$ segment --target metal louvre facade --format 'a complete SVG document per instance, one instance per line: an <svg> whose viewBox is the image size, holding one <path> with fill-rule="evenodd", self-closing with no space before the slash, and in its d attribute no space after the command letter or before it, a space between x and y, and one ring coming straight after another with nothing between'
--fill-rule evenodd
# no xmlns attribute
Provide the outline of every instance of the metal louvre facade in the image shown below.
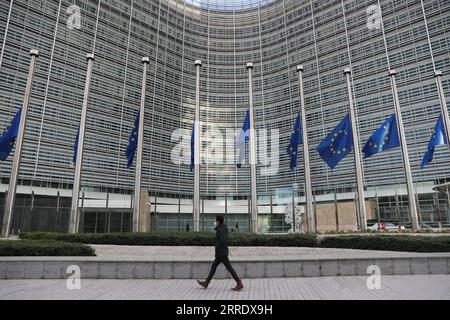
<svg viewBox="0 0 450 320"><path fill-rule="evenodd" d="M260 170L272 166L261 155L258 167L258 193L262 196L297 183L303 192L303 172L301 164L294 175L291 171L286 150L295 117L299 109L299 90L296 65L304 65L305 92L313 190L317 194L355 191L354 160L350 155L332 172L314 149L346 114L348 109L344 68L352 67L361 146L378 126L394 112L382 31L368 28L368 7L378 1L302 0L246 1L248 5L221 5L218 1L194 1L168 0L36 0L3 0L0 9L0 39L3 49L0 70L0 124L4 128L22 102L31 47L40 51L34 83L21 166L19 184L70 190L73 181L72 150L80 117L86 68L86 53L96 53L89 103L82 182L84 188L100 191L133 192L134 171L126 168L125 148L139 107L143 56L150 56L144 139L143 186L155 194L192 196L193 177L188 164L173 163L171 155L176 143L172 139L173 132L181 128L190 132L194 118L195 98L195 59L201 59L201 120L205 129L215 129L225 135L226 131L240 129L248 104L248 80L245 68L247 62L254 62L255 121L257 132L279 130L279 164L275 175L262 175ZM421 171L420 164L440 111L438 95L420 1L414 0L381 0L391 66L398 71L398 86L414 180L416 184L433 184L450 176L449 148L437 148L433 164ZM248 166L238 170L234 164L223 159L223 163L206 163L201 166L201 197L248 196L250 187ZM446 0L426 0L425 6L436 65L444 74L443 83L446 96L450 96L450 2ZM387 188L404 184L401 152L398 148L363 161L365 185L368 189ZM81 14L81 28L69 28L67 7L77 5ZM8 183L11 161L0 162L0 175L3 184ZM235 140L226 138L224 144L233 144Z"/></svg>

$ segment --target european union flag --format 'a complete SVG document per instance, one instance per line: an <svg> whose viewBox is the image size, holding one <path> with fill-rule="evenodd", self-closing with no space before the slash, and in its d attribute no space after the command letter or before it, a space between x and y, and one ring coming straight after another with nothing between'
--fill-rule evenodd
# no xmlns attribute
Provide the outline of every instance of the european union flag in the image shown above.
<svg viewBox="0 0 450 320"><path fill-rule="evenodd" d="M79 139L80 127L78 127L77 134L74 142L73 153L73 163L75 164L77 159L77 155Z"/></svg>
<svg viewBox="0 0 450 320"><path fill-rule="evenodd" d="M325 139L317 148L318 152L322 158L328 165L332 169L334 169L340 161L348 155L352 150L353 145L352 132L350 121L350 117L348 113L347 115L329 135Z"/></svg>
<svg viewBox="0 0 450 320"><path fill-rule="evenodd" d="M301 129L300 114L297 115L297 116L291 136L290 141L287 152L289 156L291 159L290 166L291 170L295 170L297 166L298 158L298 147L302 142L302 134Z"/></svg>
<svg viewBox="0 0 450 320"><path fill-rule="evenodd" d="M190 164L190 171L192 172L195 166L195 130L195 120L192 128L191 141L191 147Z"/></svg>
<svg viewBox="0 0 450 320"><path fill-rule="evenodd" d="M380 128L376 130L372 136L369 139L363 148L364 158L367 158L373 155L390 149L395 148L400 146L400 144L397 127L396 117L397 116L393 115L384 122Z"/></svg>
<svg viewBox="0 0 450 320"><path fill-rule="evenodd" d="M137 148L138 139L139 121L139 112L138 112L136 117L134 126L131 133L129 140L129 143L126 150L127 164L127 168L129 168L132 166L134 158Z"/></svg>
<svg viewBox="0 0 450 320"><path fill-rule="evenodd" d="M242 164L242 163L245 159L246 151L246 142L249 141L250 137L250 114L248 110L239 136L237 140L238 157L237 162L237 168L241 168Z"/></svg>
<svg viewBox="0 0 450 320"><path fill-rule="evenodd" d="M435 146L441 145L445 145L448 143L446 137L445 130L443 122L442 114L441 114L438 119L437 124L436 124L434 133L431 138L428 145L428 149L424 156L421 166L422 169L426 167L433 159L434 154Z"/></svg>
<svg viewBox="0 0 450 320"><path fill-rule="evenodd" d="M6 160L13 148L16 139L18 134L20 122L22 108L20 108L12 120L10 126L7 126L0 138L0 161Z"/></svg>

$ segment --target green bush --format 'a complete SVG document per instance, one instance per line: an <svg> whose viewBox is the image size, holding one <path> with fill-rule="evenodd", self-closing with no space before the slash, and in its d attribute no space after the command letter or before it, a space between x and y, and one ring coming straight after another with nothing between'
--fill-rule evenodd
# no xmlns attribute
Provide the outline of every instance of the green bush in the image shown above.
<svg viewBox="0 0 450 320"><path fill-rule="evenodd" d="M325 248L336 248L359 249L370 250L393 251L420 252L450 252L450 237L446 236L437 236L433 237L401 235L390 236L386 235L355 235L353 236L346 236L326 237L320 241L319 246Z"/></svg>
<svg viewBox="0 0 450 320"><path fill-rule="evenodd" d="M34 240L53 240L77 243L92 244L131 245L171 246L214 246L214 233L210 232L195 232L161 233L124 233L102 234L73 234L51 233L21 233L19 238ZM268 246L291 247L315 247L317 242L315 235L294 234L286 235L258 235L243 233L239 233L229 232L229 246Z"/></svg>
<svg viewBox="0 0 450 320"><path fill-rule="evenodd" d="M450 236L414 236L402 234L390 235L377 234L373 235L346 235L325 237L319 243L316 235L310 234L266 235L259 235L229 232L229 246L238 246L291 247L312 247L356 249L390 251L427 252L450 252ZM169 233L158 232L160 233L124 233L102 234L73 234L51 233L20 233L21 239L62 241L72 243L95 244L124 245L161 246L214 246L214 232L191 232Z"/></svg>
<svg viewBox="0 0 450 320"><path fill-rule="evenodd" d="M91 247L87 245L76 243L70 243L61 241L43 240L4 240L0 242L0 256L95 256L95 250Z"/></svg>

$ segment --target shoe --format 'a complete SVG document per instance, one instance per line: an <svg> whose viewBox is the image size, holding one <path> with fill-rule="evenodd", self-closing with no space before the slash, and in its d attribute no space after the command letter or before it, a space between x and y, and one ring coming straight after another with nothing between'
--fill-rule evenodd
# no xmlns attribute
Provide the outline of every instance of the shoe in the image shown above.
<svg viewBox="0 0 450 320"><path fill-rule="evenodd" d="M238 281L236 287L231 290L235 291L239 291L243 289L244 287L242 283L242 281Z"/></svg>
<svg viewBox="0 0 450 320"><path fill-rule="evenodd" d="M209 281L206 280L204 281L197 280L197 283L204 288L207 289L209 284Z"/></svg>

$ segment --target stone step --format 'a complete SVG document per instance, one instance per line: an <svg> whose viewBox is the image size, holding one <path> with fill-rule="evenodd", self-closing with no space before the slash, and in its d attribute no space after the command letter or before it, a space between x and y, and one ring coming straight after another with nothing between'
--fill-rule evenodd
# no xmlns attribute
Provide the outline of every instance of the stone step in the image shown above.
<svg viewBox="0 0 450 320"><path fill-rule="evenodd" d="M191 259L159 260L128 258L74 257L0 257L0 279L67 279L72 273L68 272L69 266L75 266L79 268L82 279L201 279L207 277L212 261L207 259ZM301 259L297 258L281 259L277 258L269 259L244 259L246 258L232 259L232 264L239 276L245 279L254 278L312 277L335 276L369 276L368 267L374 265L379 267L382 275L450 274L450 254L432 255L425 254L412 257L390 257L331 259L320 258L314 259ZM217 270L215 278L220 279L231 278L224 267L220 265Z"/></svg>

